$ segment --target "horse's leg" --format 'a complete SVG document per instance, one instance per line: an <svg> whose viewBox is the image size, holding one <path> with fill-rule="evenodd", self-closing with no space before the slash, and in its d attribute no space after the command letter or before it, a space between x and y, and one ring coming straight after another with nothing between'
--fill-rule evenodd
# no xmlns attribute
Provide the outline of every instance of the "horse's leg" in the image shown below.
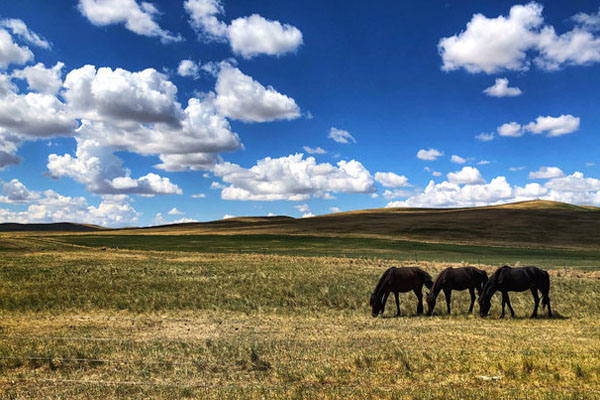
<svg viewBox="0 0 600 400"><path fill-rule="evenodd" d="M472 313L474 305L475 299L475 292L474 288L469 288L469 291L471 299L470 307L468 311L468 313Z"/></svg>
<svg viewBox="0 0 600 400"><path fill-rule="evenodd" d="M549 287L542 287L544 288L540 290L542 294L542 304L543 306L547 306L548 310L548 316L551 317L552 317L552 313L550 304L549 293Z"/></svg>
<svg viewBox="0 0 600 400"><path fill-rule="evenodd" d="M539 297L537 292L537 288L533 287L535 288L531 288L531 292L533 296L534 302L534 308L531 318L536 318L539 304Z"/></svg>
<svg viewBox="0 0 600 400"><path fill-rule="evenodd" d="M418 299L417 312L418 316L419 315L423 313L422 291L422 289L420 288L418 289L414 289L414 292Z"/></svg>
<svg viewBox="0 0 600 400"><path fill-rule="evenodd" d="M398 292L394 292L396 305L397 307L397 312L396 316L400 316L400 307L399 298L399 294Z"/></svg>
<svg viewBox="0 0 600 400"><path fill-rule="evenodd" d="M450 307L451 301L451 289L444 289L444 291L447 307L447 313L450 314L451 312L451 305Z"/></svg>
<svg viewBox="0 0 600 400"><path fill-rule="evenodd" d="M505 308L507 296L507 294L506 292L502 292L502 309L501 318L504 318L505 314Z"/></svg>
<svg viewBox="0 0 600 400"><path fill-rule="evenodd" d="M383 317L385 306L387 301L388 295L389 297L389 292L386 292L383 297L382 299L381 314Z"/></svg>
<svg viewBox="0 0 600 400"><path fill-rule="evenodd" d="M511 305L509 297L508 292L506 292L506 302L511 313L511 317L513 317L514 319L515 314L513 309Z"/></svg>

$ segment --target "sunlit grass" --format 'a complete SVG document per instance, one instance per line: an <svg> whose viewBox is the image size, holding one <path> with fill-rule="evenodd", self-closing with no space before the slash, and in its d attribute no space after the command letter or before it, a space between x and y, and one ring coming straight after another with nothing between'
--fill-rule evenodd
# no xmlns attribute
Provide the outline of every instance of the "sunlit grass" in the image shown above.
<svg viewBox="0 0 600 400"><path fill-rule="evenodd" d="M533 304L530 293L510 294L518 318L499 320L500 296L494 296L490 319L467 314L468 293L453 293L453 315L445 316L445 303L440 299L434 317L415 316L416 300L413 294L401 294L402 318L393 318L394 307L389 307L384 318L371 318L367 300L381 273L396 262L377 258L310 257L256 254L217 254L173 251L159 252L72 249L68 251L45 248L30 252L0 252L0 397L5 398L124 398L408 398L596 398L600 396L600 273L588 270L559 269L551 271L551 301L558 318L529 320ZM420 261L419 265L434 275L450 264Z"/></svg>

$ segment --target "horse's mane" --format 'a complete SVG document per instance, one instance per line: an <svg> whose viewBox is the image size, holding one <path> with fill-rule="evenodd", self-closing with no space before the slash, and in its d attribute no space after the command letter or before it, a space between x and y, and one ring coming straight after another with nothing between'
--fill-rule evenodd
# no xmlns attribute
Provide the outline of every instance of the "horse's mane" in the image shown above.
<svg viewBox="0 0 600 400"><path fill-rule="evenodd" d="M378 282L373 293L374 294L379 294L382 288L386 278L390 272L394 267L392 267L388 269L383 273Z"/></svg>
<svg viewBox="0 0 600 400"><path fill-rule="evenodd" d="M497 282L501 273L502 273L508 269L512 268L508 265L504 265L494 272L494 273L488 280L485 284L483 289L483 293L480 295L484 298L489 297L491 298L491 296L495 291L497 286Z"/></svg>
<svg viewBox="0 0 600 400"><path fill-rule="evenodd" d="M420 268L416 269L416 270L421 277L422 277L426 287L431 288L431 286L427 285L428 281L432 286L434 282L430 274Z"/></svg>

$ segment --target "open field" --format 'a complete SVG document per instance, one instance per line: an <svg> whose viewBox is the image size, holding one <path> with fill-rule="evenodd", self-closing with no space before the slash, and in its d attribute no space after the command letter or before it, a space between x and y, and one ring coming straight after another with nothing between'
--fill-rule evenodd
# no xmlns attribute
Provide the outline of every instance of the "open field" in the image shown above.
<svg viewBox="0 0 600 400"><path fill-rule="evenodd" d="M518 318L499 320L500 296L494 296L490 319L464 315L468 306L467 293L453 294L453 316L443 316L444 301L439 301L434 317L415 316L416 300L412 294L401 294L402 318L392 318L393 307L388 307L385 318L372 319L368 306L369 295L383 271L398 261L381 258L312 257L264 254L209 253L175 247L161 251L88 248L83 245L106 246L91 237L77 244L69 237L24 236L19 238L1 237L0 262L0 398L124 398L402 398L600 398L600 272L589 268L558 268L551 271L551 302L559 318L531 320L524 317L530 314L533 303L529 292L510 296ZM418 265L435 275L446 263L419 260ZM27 249L20 248L14 241L27 244Z"/></svg>

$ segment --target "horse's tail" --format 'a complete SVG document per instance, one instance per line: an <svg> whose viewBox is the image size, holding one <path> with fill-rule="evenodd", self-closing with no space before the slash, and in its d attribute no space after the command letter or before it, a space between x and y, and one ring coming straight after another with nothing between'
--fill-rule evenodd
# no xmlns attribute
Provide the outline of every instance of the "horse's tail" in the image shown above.
<svg viewBox="0 0 600 400"><path fill-rule="evenodd" d="M550 306L549 289L550 291L550 282L549 275L547 271L541 270L542 272L542 278L544 286L545 286L542 291L542 307L543 309Z"/></svg>

